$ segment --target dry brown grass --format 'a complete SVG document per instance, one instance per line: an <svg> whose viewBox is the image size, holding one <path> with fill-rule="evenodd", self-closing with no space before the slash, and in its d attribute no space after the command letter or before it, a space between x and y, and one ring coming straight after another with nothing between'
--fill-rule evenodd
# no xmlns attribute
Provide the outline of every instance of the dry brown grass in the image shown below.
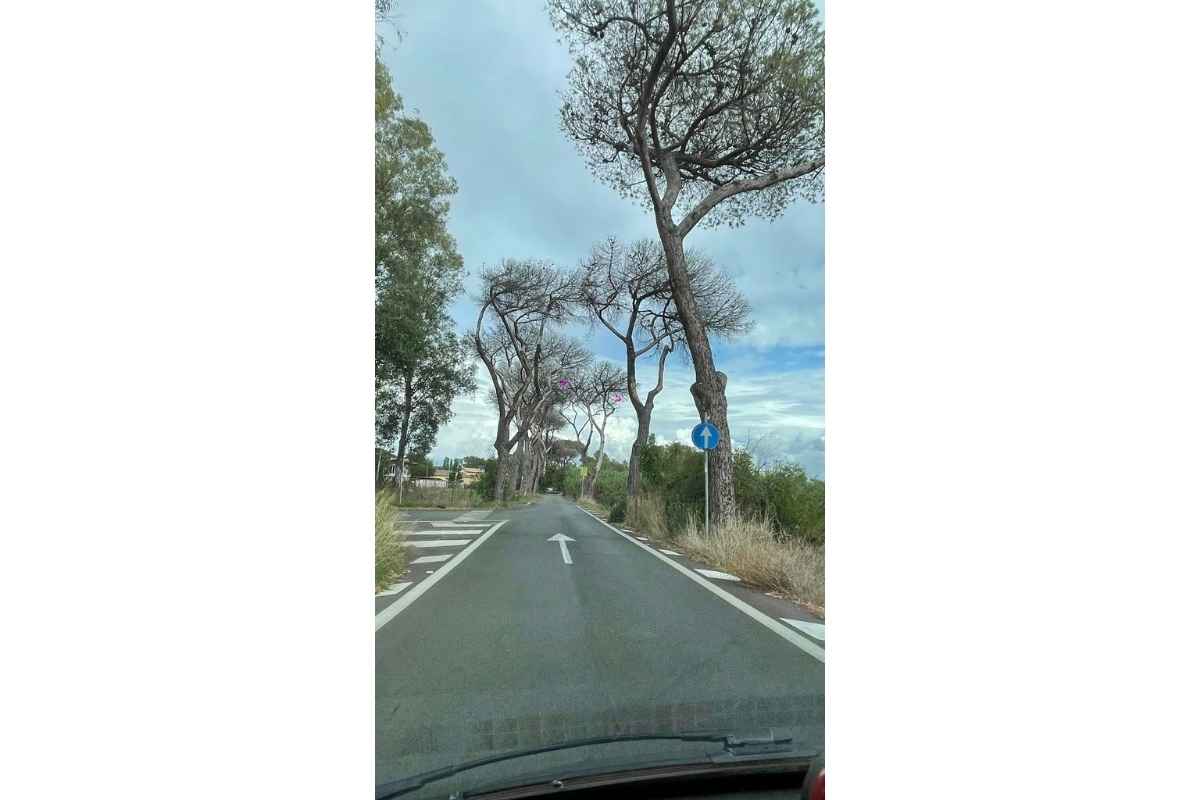
<svg viewBox="0 0 1200 800"><path fill-rule="evenodd" d="M610 509L603 505L587 498L579 497L576 501L578 505L589 511L602 515L605 520L609 517Z"/></svg>
<svg viewBox="0 0 1200 800"><path fill-rule="evenodd" d="M705 536L702 521L692 517L682 535L675 541L689 556L734 574L748 584L776 592L814 608L824 614L824 547L805 542L777 540L768 521L762 518L736 518Z"/></svg>
<svg viewBox="0 0 1200 800"><path fill-rule="evenodd" d="M396 529L398 510L393 504L390 492L379 490L376 494L375 508L375 591L380 591L392 583L406 568L408 560L405 532Z"/></svg>
<svg viewBox="0 0 1200 800"><path fill-rule="evenodd" d="M629 527L638 530L653 539L672 539L667 521L664 501L659 494L645 493L638 498L636 509L630 509L628 519Z"/></svg>

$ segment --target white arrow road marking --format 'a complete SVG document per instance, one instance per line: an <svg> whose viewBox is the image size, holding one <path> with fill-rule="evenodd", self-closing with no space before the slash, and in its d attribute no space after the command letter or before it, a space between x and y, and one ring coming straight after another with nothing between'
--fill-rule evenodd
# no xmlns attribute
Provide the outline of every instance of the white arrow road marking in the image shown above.
<svg viewBox="0 0 1200 800"><path fill-rule="evenodd" d="M390 585L387 590L377 593L375 597L389 596L397 594L401 592L408 587L412 585L412 582L401 582Z"/></svg>
<svg viewBox="0 0 1200 800"><path fill-rule="evenodd" d="M783 622L788 624L805 634L813 638L821 641L825 641L825 624L782 618Z"/></svg>
<svg viewBox="0 0 1200 800"><path fill-rule="evenodd" d="M469 544L471 540L461 539L438 539L436 540L410 542L409 546L420 548L447 547L457 547Z"/></svg>
<svg viewBox="0 0 1200 800"><path fill-rule="evenodd" d="M727 580L737 582L741 582L739 577L723 572L715 570L703 569L697 569L696 572L713 579Z"/></svg>
<svg viewBox="0 0 1200 800"><path fill-rule="evenodd" d="M444 554L442 555L434 555L424 556L414 559L411 563L415 564L434 563L442 562L448 560L452 557L452 554Z"/></svg>
<svg viewBox="0 0 1200 800"><path fill-rule="evenodd" d="M557 541L559 544L564 564L571 565L573 562L568 551L566 542L572 542L576 540L559 533L553 536L548 538L547 541Z"/></svg>

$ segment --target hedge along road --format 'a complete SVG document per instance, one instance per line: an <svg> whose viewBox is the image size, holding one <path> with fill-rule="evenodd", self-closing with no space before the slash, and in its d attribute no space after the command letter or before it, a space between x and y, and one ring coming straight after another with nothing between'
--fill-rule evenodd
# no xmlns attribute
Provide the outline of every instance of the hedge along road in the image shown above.
<svg viewBox="0 0 1200 800"><path fill-rule="evenodd" d="M526 509L494 513L478 526L490 530L446 563L447 571L396 614L377 604L376 659L376 781L381 783L484 755L571 738L627 732L783 728L799 741L822 747L824 723L824 651L807 651L780 631L705 586L562 498L548 497ZM489 768L486 778L527 773L546 764L534 759ZM470 786L485 776L463 776L462 786ZM417 518L446 516L416 513ZM562 763L582 758L577 752Z"/></svg>

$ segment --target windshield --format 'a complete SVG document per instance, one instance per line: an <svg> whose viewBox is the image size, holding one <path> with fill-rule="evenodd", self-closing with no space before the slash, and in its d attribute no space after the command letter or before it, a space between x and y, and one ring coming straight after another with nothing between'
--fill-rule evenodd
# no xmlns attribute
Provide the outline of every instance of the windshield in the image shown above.
<svg viewBox="0 0 1200 800"><path fill-rule="evenodd" d="M750 0L731 11L719 0L625 2L613 0L553 0L546 4L413 2L398 6L379 0L376 31L376 710L376 782L383 784L486 757L588 738L772 730L805 754L824 749L824 670L823 11L802 0ZM706 761L723 743L662 738L539 752L443 777L406 796L433 797L546 775L675 760Z"/></svg>

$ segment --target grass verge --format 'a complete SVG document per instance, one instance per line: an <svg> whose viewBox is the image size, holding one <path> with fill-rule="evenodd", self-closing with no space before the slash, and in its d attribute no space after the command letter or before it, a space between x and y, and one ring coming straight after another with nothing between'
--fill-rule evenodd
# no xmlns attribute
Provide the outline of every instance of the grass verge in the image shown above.
<svg viewBox="0 0 1200 800"><path fill-rule="evenodd" d="M375 592L386 589L407 568L408 556L404 532L396 529L398 511L392 500L391 493L385 490L376 492L375 507Z"/></svg>
<svg viewBox="0 0 1200 800"><path fill-rule="evenodd" d="M580 497L576 499L577 504L587 510L600 515L607 520L610 513L610 509L603 505L587 498Z"/></svg>
<svg viewBox="0 0 1200 800"><path fill-rule="evenodd" d="M405 508L424 508L469 509L493 506L493 501L483 499L480 495L471 488L457 487L442 488L438 487L406 487L401 505ZM386 490L394 497L395 489Z"/></svg>
<svg viewBox="0 0 1200 800"><path fill-rule="evenodd" d="M824 547L801 541L779 541L767 519L738 517L705 536L702 521L692 516L681 535L673 541L689 556L736 575L749 585L769 590L806 605L824 617Z"/></svg>
<svg viewBox="0 0 1200 800"><path fill-rule="evenodd" d="M664 501L661 496L655 493L644 493L638 499L636 505L628 509L627 516L629 527L642 531L647 536L653 539L670 540L674 537L668 525Z"/></svg>

